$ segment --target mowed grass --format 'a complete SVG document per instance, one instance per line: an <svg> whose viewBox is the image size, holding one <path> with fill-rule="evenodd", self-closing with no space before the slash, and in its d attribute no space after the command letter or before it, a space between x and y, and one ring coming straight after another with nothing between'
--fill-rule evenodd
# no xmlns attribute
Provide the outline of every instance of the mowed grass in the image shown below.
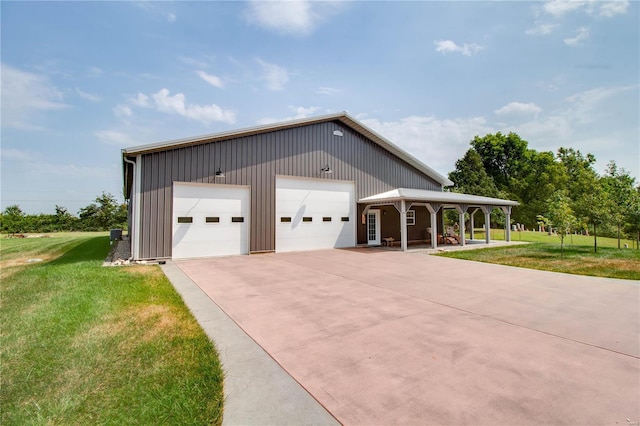
<svg viewBox="0 0 640 426"><path fill-rule="evenodd" d="M0 266L2 271L0 393L2 425L50 424L220 424L222 420L223 398L223 375L215 349L158 266L101 267L109 249L108 237L104 235L56 235L51 238L33 239L1 239L0 244ZM26 263L30 258L43 258L43 263Z"/></svg>
<svg viewBox="0 0 640 426"><path fill-rule="evenodd" d="M546 243L560 247L560 238L555 234L550 235L545 232L521 231L511 231L511 241L520 241L540 243ZM565 246L571 245L580 246L590 246L593 252L594 237L585 235L567 235L564 240ZM598 236L597 241L598 248L605 247L617 248L618 244L617 239ZM504 240L505 231L502 229L491 229L491 240ZM635 247L635 243L631 240L627 239L621 239L620 243L622 249L626 243L629 248ZM474 234L474 239L484 240L485 234L483 230L477 230ZM470 235L467 231L467 237Z"/></svg>
<svg viewBox="0 0 640 426"><path fill-rule="evenodd" d="M558 236L538 232L524 231L522 232L512 232L512 241L527 241L531 244L462 251L451 251L438 255L454 258L535 269L573 274L636 280L640 280L640 250L628 248L617 249L617 239L598 237L598 251L594 254L593 237L576 235L565 237L564 254L561 253L560 240ZM492 240L503 239L504 232L500 230L494 233L492 229ZM484 239L484 232L476 232L475 239ZM624 239L621 243L623 248L625 243L632 248L632 242Z"/></svg>

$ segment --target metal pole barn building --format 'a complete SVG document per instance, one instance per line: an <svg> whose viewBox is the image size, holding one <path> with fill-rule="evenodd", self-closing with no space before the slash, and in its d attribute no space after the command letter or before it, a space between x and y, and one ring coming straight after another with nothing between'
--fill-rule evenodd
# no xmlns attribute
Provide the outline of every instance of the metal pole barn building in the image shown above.
<svg viewBox="0 0 640 426"><path fill-rule="evenodd" d="M129 202L129 232L133 259L190 258L270 252L280 252L374 245L393 240L399 242L405 251L409 242L420 241L438 246L436 235L444 233L442 215L443 208L455 208L460 215L464 236L464 213L483 210L487 225L491 208L501 208L507 216L507 225L514 201L444 192L443 187L453 185L451 181L345 113L328 115L128 148L122 151L125 200Z"/></svg>

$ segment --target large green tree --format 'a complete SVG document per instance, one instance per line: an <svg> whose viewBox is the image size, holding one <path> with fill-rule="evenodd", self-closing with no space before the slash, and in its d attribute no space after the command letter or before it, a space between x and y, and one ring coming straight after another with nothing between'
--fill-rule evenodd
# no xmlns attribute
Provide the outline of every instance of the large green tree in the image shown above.
<svg viewBox="0 0 640 426"><path fill-rule="evenodd" d="M118 204L114 196L108 193L103 193L96 198L94 202L79 210L79 215L82 225L85 230L107 230L118 227L125 227L127 218L127 210L125 204Z"/></svg>
<svg viewBox="0 0 640 426"><path fill-rule="evenodd" d="M11 205L6 208L0 217L1 221L1 225L2 232L13 234L17 233L26 232L26 216L25 214L18 205Z"/></svg>
<svg viewBox="0 0 640 426"><path fill-rule="evenodd" d="M513 179L520 179L522 170L527 159L527 149L528 143L515 133L511 132L507 136L499 132L495 134L488 134L483 137L476 136L471 142L472 148L479 154L487 174L492 177L496 185L499 190L508 190L511 184Z"/></svg>
<svg viewBox="0 0 640 426"><path fill-rule="evenodd" d="M462 158L456 162L456 169L449 173L449 178L454 184L454 188L460 192L474 195L478 195L492 197L497 197L499 192L492 178L487 173L484 168L480 155L473 149L469 149Z"/></svg>
<svg viewBox="0 0 640 426"><path fill-rule="evenodd" d="M509 191L521 204L517 209L519 221L533 227L537 222L537 216L546 211L547 201L557 190L565 188L567 177L560 163L556 161L552 152L540 152L530 149L525 154L526 160L522 166L518 178L512 179Z"/></svg>
<svg viewBox="0 0 640 426"><path fill-rule="evenodd" d="M69 231L73 230L76 225L77 218L72 215L66 208L62 206L56 205L55 208L56 213L55 214L56 226L58 231Z"/></svg>
<svg viewBox="0 0 640 426"><path fill-rule="evenodd" d="M499 132L481 137L477 135L471 142L471 147L456 164L456 169L448 175L454 183L454 189L466 193L512 199L521 203L512 210L512 218L514 222L522 223L531 228L536 227L537 216L546 212L546 201L567 179L564 169L556 160L552 152L539 152L528 148L528 143L515 133L503 134Z"/></svg>

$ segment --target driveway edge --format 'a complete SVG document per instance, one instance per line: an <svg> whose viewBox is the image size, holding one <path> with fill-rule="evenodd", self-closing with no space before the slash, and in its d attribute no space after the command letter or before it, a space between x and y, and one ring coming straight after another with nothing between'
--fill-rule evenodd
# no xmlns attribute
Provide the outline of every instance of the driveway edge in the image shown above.
<svg viewBox="0 0 640 426"><path fill-rule="evenodd" d="M338 421L251 338L173 262L167 262L161 268L207 335L215 343L224 371L224 393L225 397L223 425L263 425L267 424L290 425L340 425Z"/></svg>

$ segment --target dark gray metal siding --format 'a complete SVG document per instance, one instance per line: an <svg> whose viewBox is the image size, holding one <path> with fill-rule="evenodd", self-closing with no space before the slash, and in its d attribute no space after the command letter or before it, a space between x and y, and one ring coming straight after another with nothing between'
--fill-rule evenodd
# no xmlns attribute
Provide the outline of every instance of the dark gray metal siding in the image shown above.
<svg viewBox="0 0 640 426"><path fill-rule="evenodd" d="M141 182L141 258L171 257L172 181L244 185L251 186L250 252L271 251L275 250L275 175L281 175L356 181L356 200L365 197L400 187L430 190L441 190L441 185L378 145L339 122L335 121L308 125L300 127L165 151L143 154L141 158L142 175ZM324 174L320 170L326 163L333 169L333 174ZM359 207L357 216L359 241L362 227ZM220 167L226 178L216 179L215 173ZM333 130L341 130L343 137L333 135Z"/></svg>

